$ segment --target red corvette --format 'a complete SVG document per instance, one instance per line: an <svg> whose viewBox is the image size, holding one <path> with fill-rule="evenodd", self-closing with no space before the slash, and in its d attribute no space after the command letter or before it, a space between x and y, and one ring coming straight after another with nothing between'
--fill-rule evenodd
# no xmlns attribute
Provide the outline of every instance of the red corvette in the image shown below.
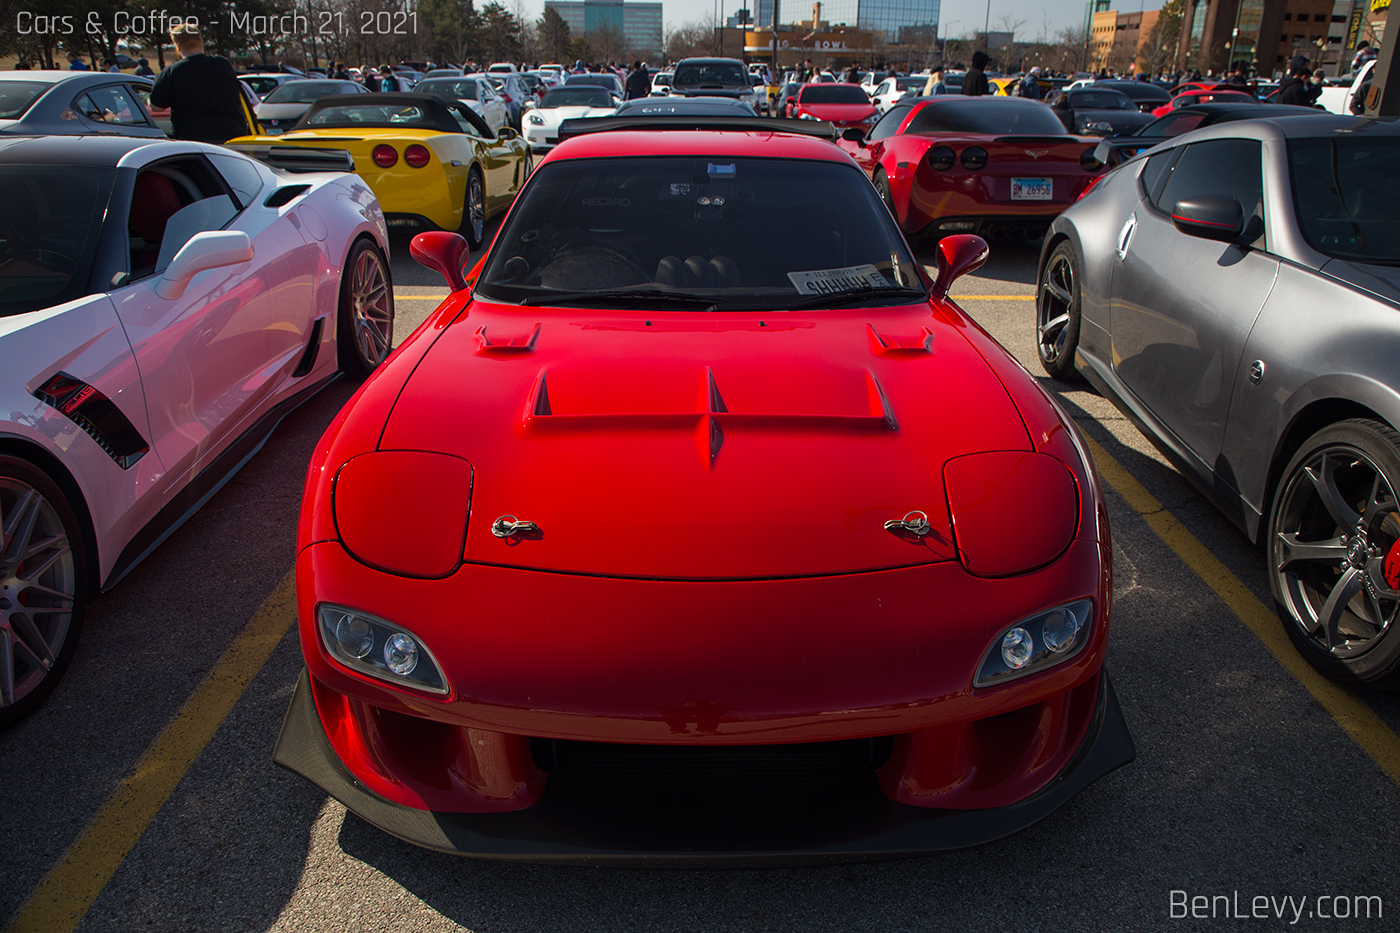
<svg viewBox="0 0 1400 933"><path fill-rule="evenodd" d="M1068 135L1053 111L1035 100L1007 97L968 98L952 95L901 102L889 110L866 136L851 128L844 133L841 144L867 173L906 235L933 236L972 231L993 236L1038 237L1059 212L1072 203L1104 169L1093 153L1098 139Z"/></svg>
<svg viewBox="0 0 1400 933"><path fill-rule="evenodd" d="M949 284L987 257L979 237L944 239L936 282L927 277L857 167L833 144L792 131L678 128L657 117L653 129L597 129L565 141L540 164L467 284L460 237L430 232L413 240L415 257L443 273L454 292L360 390L328 429L311 462L299 533L297 599L306 672L296 688L275 755L381 829L422 846L468 855L597 863L701 859L820 861L957 848L1000 837L1037 821L1134 753L1104 667L1111 594L1111 547L1100 486L1078 431L1020 366L946 297Z"/></svg>
<svg viewBox="0 0 1400 933"><path fill-rule="evenodd" d="M859 85L849 84L816 83L802 86L796 95L789 99L787 116L791 118L824 121L839 127L864 126L874 122L874 118L878 116L878 109Z"/></svg>
<svg viewBox="0 0 1400 933"><path fill-rule="evenodd" d="M1152 112L1153 116L1160 117L1182 107L1207 103L1259 103L1258 99L1245 91L1228 89L1218 87L1206 89L1197 88L1184 90L1173 97L1168 103L1155 108Z"/></svg>

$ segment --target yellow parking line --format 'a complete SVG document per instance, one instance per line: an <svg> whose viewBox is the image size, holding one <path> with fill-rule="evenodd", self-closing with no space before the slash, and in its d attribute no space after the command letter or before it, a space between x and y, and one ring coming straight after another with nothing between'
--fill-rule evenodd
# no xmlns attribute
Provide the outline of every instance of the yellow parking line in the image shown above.
<svg viewBox="0 0 1400 933"><path fill-rule="evenodd" d="M294 573L288 571L170 723L153 742L133 770L23 904L8 929L8 933L67 933L74 930L212 738L295 619Z"/></svg>
<svg viewBox="0 0 1400 933"><path fill-rule="evenodd" d="M1322 676L1303 659L1286 635L1278 617L1192 534L1165 507L1098 443L1088 438L1088 444L1104 481L1118 492L1152 529L1255 635L1293 677L1322 705L1352 740L1366 752L1393 782L1400 785L1400 737L1369 707L1352 692Z"/></svg>

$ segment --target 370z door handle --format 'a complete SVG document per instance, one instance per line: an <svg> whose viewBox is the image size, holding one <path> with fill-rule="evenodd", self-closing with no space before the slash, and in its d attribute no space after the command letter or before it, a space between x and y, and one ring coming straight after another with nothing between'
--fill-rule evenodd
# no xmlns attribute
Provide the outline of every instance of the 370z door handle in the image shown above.
<svg viewBox="0 0 1400 933"><path fill-rule="evenodd" d="M1120 262L1124 260L1130 244L1136 225L1136 214L1130 216L1118 235L1117 256Z"/></svg>

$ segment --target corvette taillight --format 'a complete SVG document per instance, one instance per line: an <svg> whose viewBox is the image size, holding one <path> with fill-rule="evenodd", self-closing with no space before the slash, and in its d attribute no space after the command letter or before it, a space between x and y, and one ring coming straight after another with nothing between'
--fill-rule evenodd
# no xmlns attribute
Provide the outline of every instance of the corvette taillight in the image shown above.
<svg viewBox="0 0 1400 933"><path fill-rule="evenodd" d="M953 167L955 160L955 155L952 149L946 146L939 146L928 152L928 160L931 167L940 171L946 171Z"/></svg>
<svg viewBox="0 0 1400 933"><path fill-rule="evenodd" d="M417 168L421 168L427 165L431 160L431 152L425 147L418 144L413 144L406 149L404 155L405 162L411 166Z"/></svg>
<svg viewBox="0 0 1400 933"><path fill-rule="evenodd" d="M1091 172L1097 171L1105 165L1095 155L1095 148L1085 149L1080 158L1081 167L1086 171Z"/></svg>
<svg viewBox="0 0 1400 933"><path fill-rule="evenodd" d="M986 166L988 159L988 153L984 148L976 146L965 148L961 155L961 162L964 168L970 171L977 171Z"/></svg>
<svg viewBox="0 0 1400 933"><path fill-rule="evenodd" d="M392 147L385 144L381 144L374 147L372 151L372 158L375 164L382 168L389 168L396 164L398 160L398 152Z"/></svg>

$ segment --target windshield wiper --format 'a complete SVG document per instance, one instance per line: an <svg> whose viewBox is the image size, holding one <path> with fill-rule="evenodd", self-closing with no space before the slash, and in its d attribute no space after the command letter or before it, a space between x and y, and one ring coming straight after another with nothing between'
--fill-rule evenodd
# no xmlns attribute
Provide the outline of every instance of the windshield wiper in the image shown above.
<svg viewBox="0 0 1400 933"><path fill-rule="evenodd" d="M681 294L655 289L625 291L556 292L527 297L521 300L520 304L526 306L552 305L559 306L586 306L600 304L625 304L635 300L647 306L669 306L691 310L714 311L721 300L716 298Z"/></svg>
<svg viewBox="0 0 1400 933"><path fill-rule="evenodd" d="M875 298L907 298L911 300L924 298L926 293L920 288L894 286L852 289L823 295L812 296L799 301L788 303L782 307L793 310L821 307L835 307Z"/></svg>

